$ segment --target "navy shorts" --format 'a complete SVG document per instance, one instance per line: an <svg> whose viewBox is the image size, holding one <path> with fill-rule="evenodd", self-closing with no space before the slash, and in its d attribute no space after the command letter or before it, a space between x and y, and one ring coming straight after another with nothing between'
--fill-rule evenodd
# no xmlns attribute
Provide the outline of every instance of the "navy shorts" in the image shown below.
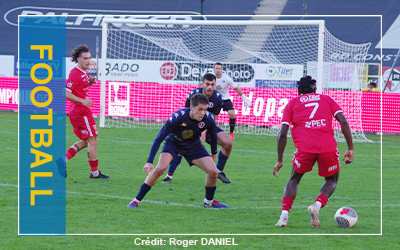
<svg viewBox="0 0 400 250"><path fill-rule="evenodd" d="M231 100L229 99L225 100L223 100L223 102L222 107L224 111L234 110L234 108Z"/></svg>
<svg viewBox="0 0 400 250"><path fill-rule="evenodd" d="M201 142L199 138L198 141L195 142L192 147L188 148L184 148L178 147L173 143L170 141L166 141L161 152L164 153L170 153L173 157L174 159L179 154L185 157L186 161L191 165L193 165L192 162L193 160L208 156L210 156L210 155L205 148Z"/></svg>

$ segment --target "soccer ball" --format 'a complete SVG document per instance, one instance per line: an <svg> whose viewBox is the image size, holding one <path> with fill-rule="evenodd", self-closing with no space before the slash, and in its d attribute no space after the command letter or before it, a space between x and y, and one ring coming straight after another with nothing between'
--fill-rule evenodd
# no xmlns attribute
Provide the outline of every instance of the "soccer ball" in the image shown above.
<svg viewBox="0 0 400 250"><path fill-rule="evenodd" d="M349 228L353 227L356 223L358 219L357 213L351 208L349 207L340 207L335 214L334 218L337 225L342 228Z"/></svg>

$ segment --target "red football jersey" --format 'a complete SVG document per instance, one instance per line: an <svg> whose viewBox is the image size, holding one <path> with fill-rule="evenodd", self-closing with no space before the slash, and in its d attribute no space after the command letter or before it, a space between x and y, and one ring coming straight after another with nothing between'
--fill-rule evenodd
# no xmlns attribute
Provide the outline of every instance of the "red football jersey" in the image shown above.
<svg viewBox="0 0 400 250"><path fill-rule="evenodd" d="M90 87L89 82L90 84L90 78L88 73L77 67L74 67L70 72L69 77L67 81L66 87L66 91L68 91L80 98L85 99L88 95L88 91ZM80 103L79 103L71 101L70 109L69 113L70 113L74 111L89 111L91 110Z"/></svg>
<svg viewBox="0 0 400 250"><path fill-rule="evenodd" d="M342 111L339 105L332 99L328 96L319 94L312 93L303 95L289 101L283 112L282 123L288 125L293 124L292 135L295 147L299 149L300 151L310 153L322 153L336 151L337 145L332 127L332 116L333 116Z"/></svg>

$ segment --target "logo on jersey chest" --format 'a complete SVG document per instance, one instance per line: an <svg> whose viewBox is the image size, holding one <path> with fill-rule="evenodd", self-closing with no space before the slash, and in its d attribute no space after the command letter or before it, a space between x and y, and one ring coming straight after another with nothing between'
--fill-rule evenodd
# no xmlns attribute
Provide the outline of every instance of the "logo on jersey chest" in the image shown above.
<svg viewBox="0 0 400 250"><path fill-rule="evenodd" d="M221 90L222 86L221 88L221 85L217 85L216 88L218 91Z"/></svg>
<svg viewBox="0 0 400 250"><path fill-rule="evenodd" d="M320 95L304 95L300 97L300 101L304 103L304 102L315 101L319 101L320 99Z"/></svg>
<svg viewBox="0 0 400 250"><path fill-rule="evenodd" d="M204 122L200 122L198 125L199 128L203 128L205 125L205 123Z"/></svg>
<svg viewBox="0 0 400 250"><path fill-rule="evenodd" d="M87 81L85 82L90 82L90 77L89 79L88 75L84 74L82 76L81 74L82 81L84 82Z"/></svg>
<svg viewBox="0 0 400 250"><path fill-rule="evenodd" d="M214 106L213 102L209 102L209 108L212 108Z"/></svg>
<svg viewBox="0 0 400 250"><path fill-rule="evenodd" d="M318 120L314 120L306 121L305 126L307 128L317 128L326 127L326 123L325 119L320 119Z"/></svg>
<svg viewBox="0 0 400 250"><path fill-rule="evenodd" d="M181 137L182 135L182 138L186 140L186 139L190 139L193 138L193 130L185 130L184 132L183 130Z"/></svg>

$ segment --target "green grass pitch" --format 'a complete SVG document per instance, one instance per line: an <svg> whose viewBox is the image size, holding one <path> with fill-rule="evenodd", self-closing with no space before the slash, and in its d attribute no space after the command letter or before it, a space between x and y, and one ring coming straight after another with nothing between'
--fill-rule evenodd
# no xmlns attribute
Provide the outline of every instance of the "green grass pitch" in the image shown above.
<svg viewBox="0 0 400 250"><path fill-rule="evenodd" d="M135 239L166 240L168 249L182 249L184 245L176 246L168 244L170 238L181 240L197 240L197 244L186 248L205 249L301 249L307 248L324 249L400 249L399 230L400 195L397 184L400 158L399 148L400 136L387 134L382 137L382 156L380 143L355 143L355 158L352 164L341 167L339 182L335 192L320 213L321 229L311 228L307 207L315 201L324 180L318 176L316 168L304 176L299 186L298 193L289 217L287 228L274 227L280 216L281 201L284 187L290 175L294 148L292 140L288 140L284 158L284 166L278 173L280 177L273 177L272 172L276 159L276 137L236 134L232 152L225 169L227 175L232 181L231 185L218 181L215 199L227 204L230 208L223 210L203 208L205 174L196 166L191 167L183 160L170 184L161 184L161 177L136 210L125 207L137 193L146 176L142 169L147 159L152 142L158 132L157 129L100 128L98 147L99 169L112 178L108 180L97 180L89 179L90 172L85 149L67 163L66 198L67 236L18 236L18 115L13 112L0 112L0 150L1 154L0 173L0 249L159 249L160 246L135 245ZM355 227L350 229L339 228L332 217L340 206L351 206L357 213L359 218ZM234 238L234 246L200 245L201 238ZM67 148L78 140L67 120ZM342 156L346 149L345 142L337 144ZM381 141L380 135L367 135L373 141Z"/></svg>

